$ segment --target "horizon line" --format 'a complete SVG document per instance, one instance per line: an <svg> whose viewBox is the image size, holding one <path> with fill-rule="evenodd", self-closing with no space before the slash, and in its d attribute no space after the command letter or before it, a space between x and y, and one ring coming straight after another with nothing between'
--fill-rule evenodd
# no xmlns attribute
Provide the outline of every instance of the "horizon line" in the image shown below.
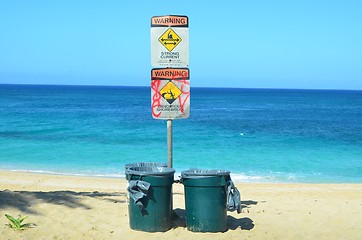
<svg viewBox="0 0 362 240"><path fill-rule="evenodd" d="M250 89L271 90L307 90L324 91L322 90L329 91L362 91L362 89L346 89L326 88L290 88L286 87L284 88L280 88L274 87L276 88L268 87L232 87L202 86L203 87L197 86L193 86L195 87L190 87L192 88L217 89ZM151 86L123 85L112 85L90 84L60 84L56 83L52 84L51 83L47 84L37 83L0 83L0 85L17 85L38 86L63 86L84 87L137 87L144 88L149 87Z"/></svg>

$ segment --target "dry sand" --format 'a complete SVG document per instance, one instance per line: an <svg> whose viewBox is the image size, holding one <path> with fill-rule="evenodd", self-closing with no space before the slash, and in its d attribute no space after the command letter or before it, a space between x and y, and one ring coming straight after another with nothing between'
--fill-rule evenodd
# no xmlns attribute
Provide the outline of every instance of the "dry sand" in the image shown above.
<svg viewBox="0 0 362 240"><path fill-rule="evenodd" d="M0 176L0 239L27 239L31 240L50 239L98 240L121 239L152 239L156 240L167 239L214 239L326 239L330 240L335 239L362 239L362 184L289 184L259 183L239 183L237 186L242 196L242 214L228 212L228 231L224 233L195 233L188 231L185 227L184 216L173 223L173 228L167 232L157 233L151 233L136 231L129 228L128 209L126 201L126 183L125 179L79 177L11 172L1 171ZM21 231L16 231L7 227L8 220L4 217L5 213L15 216L20 214L29 216L24 223L33 223L37 226ZM184 202L183 185L174 183L174 207L180 213L184 212Z"/></svg>

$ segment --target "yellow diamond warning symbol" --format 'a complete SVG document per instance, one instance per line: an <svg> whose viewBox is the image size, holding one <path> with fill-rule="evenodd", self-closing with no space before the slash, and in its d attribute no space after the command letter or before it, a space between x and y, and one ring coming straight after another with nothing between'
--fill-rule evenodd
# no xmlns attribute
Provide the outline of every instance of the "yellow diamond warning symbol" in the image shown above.
<svg viewBox="0 0 362 240"><path fill-rule="evenodd" d="M167 50L171 52L181 41L182 40L176 33L172 28L168 28L160 37L158 40Z"/></svg>
<svg viewBox="0 0 362 240"><path fill-rule="evenodd" d="M169 81L159 92L164 99L170 104L172 104L182 93L180 89L171 81Z"/></svg>

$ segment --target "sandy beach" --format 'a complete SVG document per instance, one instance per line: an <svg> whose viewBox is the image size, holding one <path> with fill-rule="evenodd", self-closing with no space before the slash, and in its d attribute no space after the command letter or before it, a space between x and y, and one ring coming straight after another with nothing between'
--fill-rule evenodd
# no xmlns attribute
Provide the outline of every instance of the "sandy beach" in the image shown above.
<svg viewBox="0 0 362 240"><path fill-rule="evenodd" d="M174 206L180 218L172 222L173 228L167 232L153 233L135 231L129 228L128 206L126 200L126 180L119 178L100 178L37 174L0 171L0 232L1 239L98 239L198 239L325 239L359 239L361 235L362 211L362 184L287 184L265 183L240 183L236 184L242 196L242 213L228 212L228 231L221 233L195 233L188 231L185 225L185 219L184 192L182 184L174 184ZM4 214L29 216L24 222L37 225L22 231L16 231L6 226L7 221Z"/></svg>

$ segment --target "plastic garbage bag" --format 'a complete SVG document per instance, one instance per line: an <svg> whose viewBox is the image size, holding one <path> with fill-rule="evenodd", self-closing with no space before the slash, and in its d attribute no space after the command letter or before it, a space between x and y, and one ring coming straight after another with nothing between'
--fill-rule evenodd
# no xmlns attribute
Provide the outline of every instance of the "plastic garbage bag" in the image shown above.
<svg viewBox="0 0 362 240"><path fill-rule="evenodd" d="M225 177L225 178L230 176L230 171L220 170L199 169L194 168L196 169L192 169L185 171L182 172L181 175L182 178L195 178L212 177L221 176Z"/></svg>
<svg viewBox="0 0 362 240"><path fill-rule="evenodd" d="M234 184L230 179L227 191L227 207L228 211L237 211L237 213L241 213L241 206L240 193L236 187L235 186Z"/></svg>
<svg viewBox="0 0 362 240"><path fill-rule="evenodd" d="M126 170L126 175L146 176L152 176L169 177L169 176L174 174L175 170L171 168L158 166L139 166L137 167L130 167L130 168Z"/></svg>
<svg viewBox="0 0 362 240"><path fill-rule="evenodd" d="M125 164L125 169L126 171L130 169L130 168L139 167L167 167L167 163L159 162L139 162L135 163Z"/></svg>
<svg viewBox="0 0 362 240"><path fill-rule="evenodd" d="M145 181L137 180L130 180L129 183L129 185L127 189L130 195L134 201L135 205L137 205L141 210L145 208L145 207L143 204L143 198L147 197L148 191L151 185L151 184Z"/></svg>

